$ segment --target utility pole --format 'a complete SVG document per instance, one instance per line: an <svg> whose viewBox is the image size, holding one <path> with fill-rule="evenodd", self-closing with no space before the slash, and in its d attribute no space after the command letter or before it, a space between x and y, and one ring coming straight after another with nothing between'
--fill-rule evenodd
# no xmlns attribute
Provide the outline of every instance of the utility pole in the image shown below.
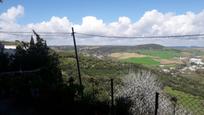
<svg viewBox="0 0 204 115"><path fill-rule="evenodd" d="M72 26L72 33L74 45L75 52L75 56L77 64L78 75L79 79L80 87L83 88L82 85L83 87L81 77L80 67L78 53L76 44L75 35L74 29ZM81 90L82 97L83 95L83 89L79 89Z"/></svg>

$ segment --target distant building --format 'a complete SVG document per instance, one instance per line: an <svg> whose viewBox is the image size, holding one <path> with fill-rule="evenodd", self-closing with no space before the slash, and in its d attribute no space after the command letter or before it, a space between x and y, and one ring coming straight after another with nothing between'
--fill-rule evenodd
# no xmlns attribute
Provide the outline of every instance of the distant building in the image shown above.
<svg viewBox="0 0 204 115"><path fill-rule="evenodd" d="M192 58L188 61L191 63L198 65L204 65L204 62L203 64L202 59L196 58Z"/></svg>
<svg viewBox="0 0 204 115"><path fill-rule="evenodd" d="M15 54L16 50L16 45L5 45L1 43L0 44L0 52L2 53L6 53L10 55L11 55Z"/></svg>
<svg viewBox="0 0 204 115"><path fill-rule="evenodd" d="M4 53L8 53L10 55L14 55L16 51L16 45L4 45Z"/></svg>

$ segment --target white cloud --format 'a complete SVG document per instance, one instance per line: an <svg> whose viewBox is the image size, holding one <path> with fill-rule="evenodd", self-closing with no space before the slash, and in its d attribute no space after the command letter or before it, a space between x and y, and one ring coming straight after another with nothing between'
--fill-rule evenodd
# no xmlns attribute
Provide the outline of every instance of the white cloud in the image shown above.
<svg viewBox="0 0 204 115"><path fill-rule="evenodd" d="M81 24L76 24L72 26L74 27L76 31L84 33L100 34L105 34L107 32L106 28L106 24L104 23L102 19L97 19L96 17L92 16L85 16L87 17L83 17L82 22Z"/></svg>
<svg viewBox="0 0 204 115"><path fill-rule="evenodd" d="M67 18L67 17L60 18L60 17L53 16L49 21L44 21L40 23L33 24L32 22L32 24L28 24L27 27L30 29L35 29L35 30L43 32L43 31L46 32L65 32L69 30L72 25L72 24Z"/></svg>
<svg viewBox="0 0 204 115"><path fill-rule="evenodd" d="M204 10L199 13L187 12L183 14L177 14L169 12L170 13L163 13L156 10L146 11L143 16L139 20L134 22L129 18L125 16L119 17L117 21L106 23L103 20L93 16L87 16L82 18L82 24L75 24L70 21L67 17L62 17L53 16L50 20L37 23L32 23L24 25L21 25L16 22L18 18L24 15L24 10L23 6L19 5L15 7L12 7L5 12L0 14L0 29L7 31L30 31L34 28L37 32L41 31L52 32L66 32L71 30L71 27L74 27L76 32L95 34L115 35L120 36L137 36L160 35L167 35L190 34L195 34L204 33ZM121 39L109 42L110 39L100 38L93 40L93 43L88 42L84 39L79 39L79 43L83 44L100 44L100 42L104 44L109 44L107 43L116 44L129 44L133 45L137 43L141 43L142 40L121 40ZM182 39L183 40L175 40L175 42L180 41L181 45L185 44L190 43L201 45L202 39L198 40L190 41L186 40ZM157 42L167 45L172 45L174 40L173 39L165 40L161 40ZM49 43L66 44L63 40L59 41L59 39L53 39ZM147 40L143 43L156 42L153 40ZM11 40L12 38L8 38Z"/></svg>
<svg viewBox="0 0 204 115"><path fill-rule="evenodd" d="M16 6L18 7L12 7L5 12L1 14L0 15L0 28L4 30L18 30L20 27L21 26L16 23L17 18L21 17L22 15L23 17L24 12L24 8L20 5Z"/></svg>
<svg viewBox="0 0 204 115"><path fill-rule="evenodd" d="M5 12L0 15L1 22L3 19L3 21L10 22L15 22L17 18L22 16L24 13L24 8L20 5L16 6L18 7L12 7Z"/></svg>
<svg viewBox="0 0 204 115"><path fill-rule="evenodd" d="M110 35L116 35L126 36L130 35L129 36L132 34L128 32L130 31L132 25L131 21L128 17L122 16L124 17L119 17L117 22L113 22L109 24L108 23L107 29L109 30L108 33Z"/></svg>

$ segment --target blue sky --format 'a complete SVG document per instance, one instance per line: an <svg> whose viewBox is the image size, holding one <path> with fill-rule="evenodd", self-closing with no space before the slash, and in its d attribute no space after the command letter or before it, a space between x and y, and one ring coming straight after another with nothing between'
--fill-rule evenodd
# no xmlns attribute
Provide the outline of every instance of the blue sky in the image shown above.
<svg viewBox="0 0 204 115"><path fill-rule="evenodd" d="M75 27L75 31L83 33L104 35L117 36L157 36L173 35L196 34L204 34L204 0L4 0L4 3L0 4L0 31L30 31L33 29L39 32L70 32L71 27ZM174 45L199 46L204 46L204 37L200 38L168 39L163 39L161 38L156 40L152 39L147 40L141 39L136 40L122 39L114 39L98 38L90 38L78 36L78 43L85 45L129 45L133 45L147 43L157 43L170 46ZM67 42L67 37L62 37L46 38L49 45L50 44L72 44L72 41ZM1 35L0 33L0 40L9 40L14 41L15 39L28 41L29 37Z"/></svg>
<svg viewBox="0 0 204 115"><path fill-rule="evenodd" d="M198 12L204 9L203 4L204 6L204 0L5 0L5 1L0 7L0 11L5 11L12 6L21 5L25 8L25 16L17 21L22 24L30 23L34 23L43 21L48 20L53 16L57 16L61 17L65 16L67 17L75 23L80 23L83 16L94 16L98 18L102 19L106 22L111 22L115 20L117 20L118 17L122 16L126 16L130 18L135 21L139 19L145 12L154 9L164 13L167 12L173 12L179 14L181 14L187 12L187 11Z"/></svg>

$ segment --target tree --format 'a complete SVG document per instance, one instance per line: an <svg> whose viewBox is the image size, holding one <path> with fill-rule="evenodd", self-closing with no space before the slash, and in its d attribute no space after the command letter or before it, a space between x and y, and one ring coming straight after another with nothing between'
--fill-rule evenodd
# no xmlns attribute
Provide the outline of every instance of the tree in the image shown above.
<svg viewBox="0 0 204 115"><path fill-rule="evenodd" d="M35 45L34 39L32 35L31 38L30 43L30 47L34 47Z"/></svg>
<svg viewBox="0 0 204 115"><path fill-rule="evenodd" d="M119 92L118 93L119 97L124 97L129 99L132 100L132 105L130 109L130 112L131 110L133 114L137 113L142 115L142 114L146 115L153 114L154 112L154 96L156 92L161 91L161 88L159 87L160 83L159 85L155 80L154 76L148 71L142 70L138 72L137 73L133 72L130 73L124 77L123 82L123 86Z"/></svg>
<svg viewBox="0 0 204 115"><path fill-rule="evenodd" d="M34 42L34 38L32 35L31 38L30 43L26 43L22 42L17 46L15 57L14 64L17 70L25 71L26 70L36 70L36 69L40 70L39 72L31 74L30 75L32 79L26 79L28 80L31 87L36 87L46 89L55 89L59 86L63 84L62 76L61 74L61 70L59 67L60 61L59 63L58 55L51 49L47 46L46 41L41 38L35 31L33 31L35 35L36 39L36 43ZM27 78L29 76L28 74Z"/></svg>
<svg viewBox="0 0 204 115"><path fill-rule="evenodd" d="M162 91L162 87L161 83L157 80L156 75L151 72L152 71L145 70L141 70L136 72L134 71L132 71L127 75L123 78L123 84L122 86L118 88L117 94L117 98L122 98L131 101L131 105L129 110L133 115L137 114L142 115L150 115L154 114L155 108L155 96L156 92L159 92L160 93L159 98L159 111L158 109L159 114L163 114L165 115L172 114L173 112L174 107L173 102L172 102L170 97ZM178 115L179 114L184 114L188 112L183 108L178 106L176 111Z"/></svg>
<svg viewBox="0 0 204 115"><path fill-rule="evenodd" d="M9 63L9 58L8 54L4 54L3 52L0 52L0 72L4 72L8 69Z"/></svg>

